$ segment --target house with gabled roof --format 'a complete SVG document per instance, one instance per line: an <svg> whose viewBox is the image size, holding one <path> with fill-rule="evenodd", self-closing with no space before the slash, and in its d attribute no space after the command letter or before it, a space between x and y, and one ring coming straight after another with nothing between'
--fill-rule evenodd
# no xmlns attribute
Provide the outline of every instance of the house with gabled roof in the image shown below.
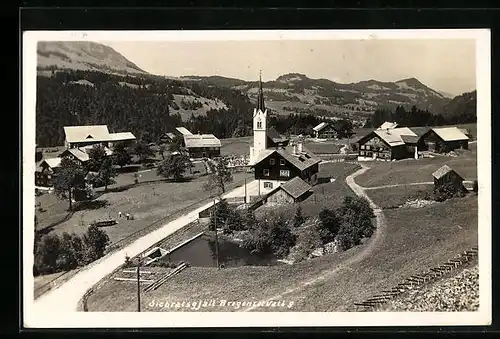
<svg viewBox="0 0 500 339"><path fill-rule="evenodd" d="M267 149L259 153L259 157L252 166L254 169L254 178L259 181L259 193L264 195L277 187L297 177L311 185L316 184L319 170L319 164L321 160L311 152L302 146L302 142L299 142L291 144L285 147L281 147L274 149Z"/></svg>
<svg viewBox="0 0 500 339"><path fill-rule="evenodd" d="M334 126L327 122L321 122L321 123L314 127L313 130L313 137L317 139L334 139L338 137L338 133L335 129Z"/></svg>
<svg viewBox="0 0 500 339"><path fill-rule="evenodd" d="M300 202L307 198L311 193L312 186L299 177L298 176L276 187L273 191L269 192L266 198L266 203L270 203L289 204Z"/></svg>
<svg viewBox="0 0 500 339"><path fill-rule="evenodd" d="M460 175L454 170L447 165L444 165L432 173L434 180L434 190L435 192L441 189L446 185L448 190L453 190L448 193L456 193L467 192L467 190L463 184L464 178Z"/></svg>
<svg viewBox="0 0 500 339"><path fill-rule="evenodd" d="M219 139L212 134L192 134L188 135L183 135L183 145L186 149L188 153L190 158L211 158L220 156L221 142Z"/></svg>
<svg viewBox="0 0 500 339"><path fill-rule="evenodd" d="M388 161L409 158L413 158L418 159L418 149L417 145L419 140L419 136L407 127L399 127L397 128L376 129L361 138L357 141L358 147L358 161L377 160L381 160Z"/></svg>
<svg viewBox="0 0 500 339"><path fill-rule="evenodd" d="M126 132L110 133L108 129L107 125L85 125L83 126L65 126L63 127L65 135L65 147L68 149L73 148L77 148L91 145L100 144L106 147L112 147L115 142L130 142L136 140L135 136L130 132Z"/></svg>
<svg viewBox="0 0 500 339"><path fill-rule="evenodd" d="M440 153L444 153L452 151L458 149L468 149L469 137L460 129L456 127L445 127L443 128L433 128L429 129L426 133L422 135L419 141L419 149L423 151L428 151Z"/></svg>

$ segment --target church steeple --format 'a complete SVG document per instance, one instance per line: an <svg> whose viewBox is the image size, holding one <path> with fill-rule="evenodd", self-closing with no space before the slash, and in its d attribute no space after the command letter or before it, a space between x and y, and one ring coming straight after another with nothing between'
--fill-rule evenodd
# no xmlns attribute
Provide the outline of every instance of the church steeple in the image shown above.
<svg viewBox="0 0 500 339"><path fill-rule="evenodd" d="M257 111L259 111L264 112L265 110L264 96L263 94L262 83L261 74L260 72L259 79L259 85L257 103Z"/></svg>

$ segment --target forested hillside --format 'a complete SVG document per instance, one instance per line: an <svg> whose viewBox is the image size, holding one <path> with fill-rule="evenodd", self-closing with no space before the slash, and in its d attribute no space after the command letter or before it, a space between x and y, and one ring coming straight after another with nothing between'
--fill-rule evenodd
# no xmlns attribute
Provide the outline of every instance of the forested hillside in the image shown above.
<svg viewBox="0 0 500 339"><path fill-rule="evenodd" d="M230 136L240 123L250 126L252 105L247 96L236 90L228 88L195 84L189 85L162 77L146 75L140 76L121 76L92 71L58 71L48 76L37 76L36 135L37 143L41 146L61 145L64 141L63 126L90 124L107 124L111 132L130 131L140 138L144 134L148 134L152 140L157 140L163 133L171 131L176 127L183 124L192 128L194 132L211 132L222 138ZM206 109L206 117L194 115L200 104L209 101L222 102L225 109ZM185 110L192 112L191 122L182 123L181 115L177 113L180 109L175 99L180 96L193 99L189 101L180 100Z"/></svg>

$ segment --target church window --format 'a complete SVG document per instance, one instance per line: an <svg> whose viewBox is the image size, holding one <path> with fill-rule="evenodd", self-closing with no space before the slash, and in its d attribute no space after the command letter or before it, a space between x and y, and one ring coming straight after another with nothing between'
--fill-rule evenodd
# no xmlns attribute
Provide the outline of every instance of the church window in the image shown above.
<svg viewBox="0 0 500 339"><path fill-rule="evenodd" d="M257 124L257 128L260 129L262 128L262 121L258 121Z"/></svg>
<svg viewBox="0 0 500 339"><path fill-rule="evenodd" d="M269 176L270 174L270 173L269 169L263 169L263 175L265 176Z"/></svg>

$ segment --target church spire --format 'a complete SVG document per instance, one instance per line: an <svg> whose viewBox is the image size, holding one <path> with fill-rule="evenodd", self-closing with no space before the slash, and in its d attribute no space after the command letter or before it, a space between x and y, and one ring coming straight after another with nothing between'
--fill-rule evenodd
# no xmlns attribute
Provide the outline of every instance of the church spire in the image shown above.
<svg viewBox="0 0 500 339"><path fill-rule="evenodd" d="M261 72L260 71L259 80L259 85L257 103L257 111L259 110L263 112L265 111L265 107L263 91L262 86Z"/></svg>

